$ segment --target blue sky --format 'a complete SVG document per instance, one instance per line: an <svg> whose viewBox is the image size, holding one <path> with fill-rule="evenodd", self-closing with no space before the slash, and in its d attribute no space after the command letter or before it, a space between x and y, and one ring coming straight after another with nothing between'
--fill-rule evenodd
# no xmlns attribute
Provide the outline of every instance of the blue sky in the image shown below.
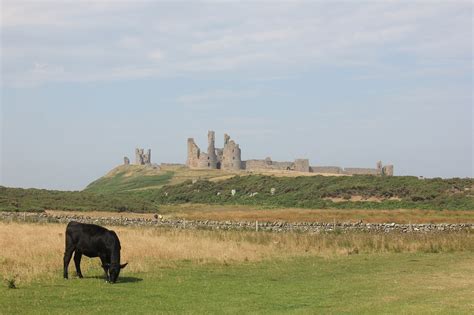
<svg viewBox="0 0 474 315"><path fill-rule="evenodd" d="M127 1L2 1L1 48L1 168L0 185L60 189L80 189L121 162L124 155L133 158L134 147L151 148L154 162L185 162L186 139L193 136L202 148L206 148L207 130L215 130L219 146L226 131L241 145L243 159L271 157L275 160L290 160L301 157L309 158L312 165L335 165L347 167L374 167L377 159L395 166L396 175L420 175L430 177L473 177L472 3L468 1L420 2L293 1L269 2L194 1L189 2Z"/></svg>

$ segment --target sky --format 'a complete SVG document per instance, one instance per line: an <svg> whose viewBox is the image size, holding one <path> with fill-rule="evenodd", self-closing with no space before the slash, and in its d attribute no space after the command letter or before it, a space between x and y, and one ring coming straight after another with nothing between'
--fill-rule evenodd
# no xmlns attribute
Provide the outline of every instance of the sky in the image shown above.
<svg viewBox="0 0 474 315"><path fill-rule="evenodd" d="M42 1L2 0L1 5L1 123L0 186L79 190L123 161L125 155L133 160L135 147L152 148L152 162L186 162L186 139L193 136L200 147L207 150L207 130L216 130L217 147L223 146L223 134L228 133L241 146L243 160L270 157L277 161L290 161L296 158L309 158L311 165L333 165L345 167L375 167L377 160L394 165L395 174L431 177L473 177L473 3L469 1L195 1Z"/></svg>

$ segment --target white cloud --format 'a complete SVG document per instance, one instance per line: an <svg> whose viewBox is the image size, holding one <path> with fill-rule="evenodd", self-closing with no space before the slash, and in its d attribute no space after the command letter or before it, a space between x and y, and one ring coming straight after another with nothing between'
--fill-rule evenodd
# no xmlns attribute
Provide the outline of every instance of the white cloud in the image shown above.
<svg viewBox="0 0 474 315"><path fill-rule="evenodd" d="M398 55L415 60L417 67L413 72L419 74L428 73L435 63L440 70L455 76L470 64L472 57L472 3L458 3L389 2L356 4L310 2L254 3L165 3L149 1L65 1L2 1L2 55L4 84L17 83L45 82L53 80L72 81L104 80L143 77L194 76L198 73L253 71L269 77L291 76L296 72L318 65L356 66L361 65L374 69L374 73L395 63ZM31 71L31 65L38 60L47 65L60 65L41 75ZM457 72L449 71L450 65L442 60L455 60L462 64ZM417 60L434 60L428 66Z"/></svg>

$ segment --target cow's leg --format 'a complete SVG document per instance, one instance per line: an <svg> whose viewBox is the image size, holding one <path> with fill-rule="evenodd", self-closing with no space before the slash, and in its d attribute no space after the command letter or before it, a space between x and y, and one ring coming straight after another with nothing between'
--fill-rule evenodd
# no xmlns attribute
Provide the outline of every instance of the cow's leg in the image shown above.
<svg viewBox="0 0 474 315"><path fill-rule="evenodd" d="M110 264L107 260L105 256L100 256L101 261L104 272L105 272L106 280L109 281L109 270Z"/></svg>
<svg viewBox="0 0 474 315"><path fill-rule="evenodd" d="M79 250L76 250L74 254L74 261L76 269L77 276L80 278L83 278L82 271L81 273L80 265L82 254Z"/></svg>
<svg viewBox="0 0 474 315"><path fill-rule="evenodd" d="M67 233L66 235L66 243L63 261L64 261L64 274L63 274L65 279L68 279L68 266L75 248L73 244L73 242L71 238Z"/></svg>

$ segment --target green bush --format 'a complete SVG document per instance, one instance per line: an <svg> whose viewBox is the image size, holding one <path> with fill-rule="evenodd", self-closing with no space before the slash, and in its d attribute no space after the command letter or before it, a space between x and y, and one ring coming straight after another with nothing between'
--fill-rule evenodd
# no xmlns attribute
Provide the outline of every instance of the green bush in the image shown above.
<svg viewBox="0 0 474 315"><path fill-rule="evenodd" d="M164 186L158 189L136 190L129 191L130 185L125 191L111 192L106 189L95 191L88 189L84 191L61 191L34 189L25 189L0 187L0 211L41 211L49 209L59 210L155 212L161 204L199 203L206 204L234 204L263 206L267 208L286 207L314 208L323 209L329 208L348 209L421 209L474 210L474 198L471 190L474 185L474 180L469 178L435 179L419 179L415 177L381 177L369 176L333 177L315 176L294 178L253 175L231 178L223 181L213 182L202 180L193 183L189 181L176 185ZM380 201L350 201L351 197L356 195L365 198L376 197ZM334 202L330 198L342 198L343 202ZM148 182L144 181L135 181L133 185ZM235 196L230 195L233 189L237 190ZM271 188L275 188L275 194L271 195ZM397 196L396 200L388 199Z"/></svg>

